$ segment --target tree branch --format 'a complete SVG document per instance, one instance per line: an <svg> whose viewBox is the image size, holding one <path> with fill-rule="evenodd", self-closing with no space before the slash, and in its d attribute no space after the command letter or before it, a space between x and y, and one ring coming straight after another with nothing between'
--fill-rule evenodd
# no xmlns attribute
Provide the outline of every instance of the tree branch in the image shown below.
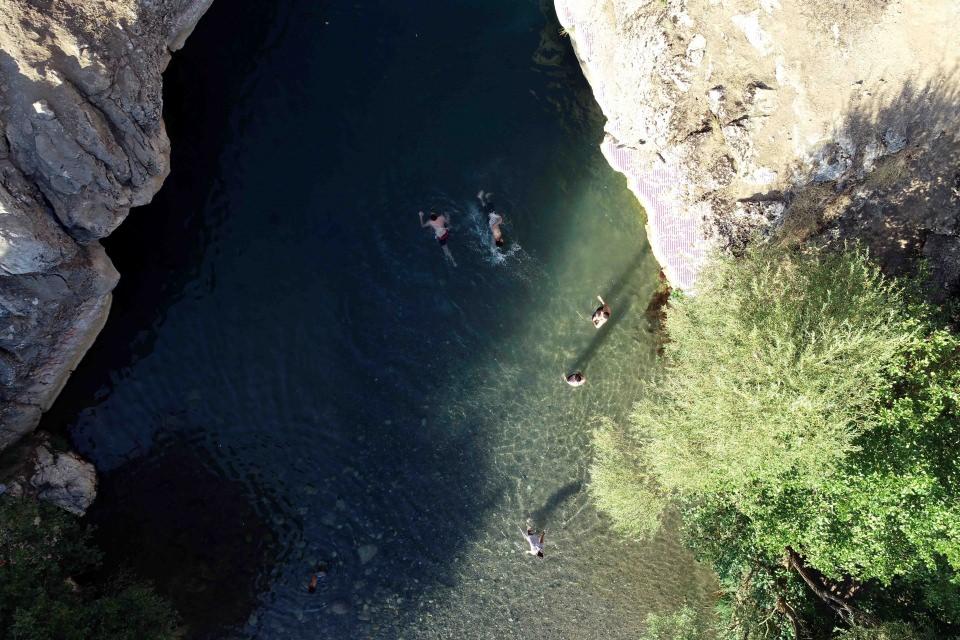
<svg viewBox="0 0 960 640"><path fill-rule="evenodd" d="M803 560L797 552L788 546L785 550L787 554L786 561L788 567L793 569L816 595L824 602L833 609L850 625L860 618L857 610L844 599L832 593L827 589L818 584L817 580L810 574L810 570L804 566Z"/></svg>

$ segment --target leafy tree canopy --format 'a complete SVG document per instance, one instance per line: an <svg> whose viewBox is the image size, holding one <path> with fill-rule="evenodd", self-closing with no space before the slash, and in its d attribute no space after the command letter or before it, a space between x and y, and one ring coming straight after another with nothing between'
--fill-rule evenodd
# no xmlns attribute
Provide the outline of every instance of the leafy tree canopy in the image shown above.
<svg viewBox="0 0 960 640"><path fill-rule="evenodd" d="M111 578L106 583L88 584L87 576L99 567L102 554L91 544L88 530L73 516L53 506L32 500L6 497L0 499L0 640L173 640L182 636L178 628L176 615L168 603L147 586L122 575Z"/></svg>
<svg viewBox="0 0 960 640"><path fill-rule="evenodd" d="M903 589L904 597L944 623L960 623L960 458L960 339L939 324L936 310L921 301L921 291L914 282L886 279L864 253L858 250L793 252L762 246L737 259L719 257L702 276L697 296L677 296L666 313L663 368L646 386L627 425L602 421L595 433L591 492L621 531L640 538L656 530L662 510L673 503L686 513L688 541L716 566L726 589L742 603L767 599L759 619L769 620L773 602L783 618L811 613L794 599L787 615L779 598L804 591L783 565L786 549L796 550L808 567L835 583L852 580Z"/></svg>

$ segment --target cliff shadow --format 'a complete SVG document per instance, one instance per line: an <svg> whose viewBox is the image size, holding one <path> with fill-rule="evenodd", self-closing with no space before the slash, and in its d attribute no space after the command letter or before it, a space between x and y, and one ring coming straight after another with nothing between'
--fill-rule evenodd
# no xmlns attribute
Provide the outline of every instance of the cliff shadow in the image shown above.
<svg viewBox="0 0 960 640"><path fill-rule="evenodd" d="M177 439L160 448L162 454L129 462L101 477L99 495L86 518L95 528L95 541L105 552L105 566L130 568L138 575L148 577L173 604L187 623L190 638L214 638L245 622L258 603L258 596L270 587L262 568L277 562L278 540L271 523L252 505L245 484L229 478L208 455L187 440Z"/></svg>

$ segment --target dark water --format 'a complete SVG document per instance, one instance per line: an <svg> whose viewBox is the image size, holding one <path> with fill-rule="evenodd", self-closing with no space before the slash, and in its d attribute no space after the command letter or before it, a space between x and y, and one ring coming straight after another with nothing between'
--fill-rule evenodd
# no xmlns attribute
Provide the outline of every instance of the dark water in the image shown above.
<svg viewBox="0 0 960 640"><path fill-rule="evenodd" d="M112 562L133 565L176 601L196 638L579 638L635 638L647 612L703 598L710 582L668 534L646 544L625 543L612 534L586 498L589 432L597 416L624 417L655 349L643 311L655 287L657 268L644 239L641 210L597 151L603 124L549 3L512 0L426 0L415 2L265 2L218 0L166 74L166 118L173 145L173 172L154 204L135 211L107 246L123 276L108 326L46 421L50 429L68 429L75 444L102 471L102 490L91 515ZM494 192L507 223L508 252L492 252L475 196L480 187ZM454 225L450 247L460 267L448 267L430 233L418 227L417 211L433 206L450 212ZM527 556L520 528L528 518L548 529L546 559ZM614 308L615 318L598 333L587 320L599 292ZM304 590L310 567L322 559L331 572L313 596ZM576 366L586 371L588 386L573 391L559 379Z"/></svg>

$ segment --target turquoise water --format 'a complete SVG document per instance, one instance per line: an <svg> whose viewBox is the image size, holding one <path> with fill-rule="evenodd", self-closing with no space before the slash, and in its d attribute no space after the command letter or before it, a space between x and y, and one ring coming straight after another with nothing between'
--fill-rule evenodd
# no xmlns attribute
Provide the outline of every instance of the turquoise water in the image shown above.
<svg viewBox="0 0 960 640"><path fill-rule="evenodd" d="M613 535L587 499L589 433L599 415L623 419L654 359L653 339L644 312L656 286L658 269L645 242L641 209L598 152L603 123L548 2L446 0L433 2L217 2L167 73L166 113L174 150L172 175L154 204L135 212L107 246L123 276L109 325L47 420L49 428L66 428L78 449L96 463L104 479L92 516L112 563L130 563L176 601L196 638L636 638L646 613L705 598L711 583L669 532L646 544L626 542ZM418 228L417 211L435 207L450 213L454 225L449 245L460 266L448 267L429 231ZM492 251L475 195L480 188L492 191L506 221L507 251ZM545 559L527 556L521 529L527 520L548 530ZM613 306L614 317L600 332L589 323L599 293ZM326 561L331 570L314 595L305 590L312 565ZM560 375L582 369L589 384L572 390Z"/></svg>

